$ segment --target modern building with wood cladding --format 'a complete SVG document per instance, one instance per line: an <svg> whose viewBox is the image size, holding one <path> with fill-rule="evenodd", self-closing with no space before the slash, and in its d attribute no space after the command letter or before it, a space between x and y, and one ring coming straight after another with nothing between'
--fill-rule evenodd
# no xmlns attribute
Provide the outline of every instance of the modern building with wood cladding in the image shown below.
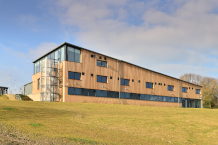
<svg viewBox="0 0 218 145"><path fill-rule="evenodd" d="M194 84L157 72L117 59L74 45L67 43L63 43L63 44L34 61L34 74L32 77L32 81L31 86L32 92L28 94L33 100L42 101L78 102L97 103L119 104L160 106L173 107L183 107L202 108L202 103L201 86Z"/></svg>

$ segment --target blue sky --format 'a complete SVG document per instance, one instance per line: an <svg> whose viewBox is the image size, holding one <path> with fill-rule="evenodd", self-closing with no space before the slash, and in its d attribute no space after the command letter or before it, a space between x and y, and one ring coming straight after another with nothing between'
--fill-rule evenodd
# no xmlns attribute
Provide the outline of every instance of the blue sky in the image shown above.
<svg viewBox="0 0 218 145"><path fill-rule="evenodd" d="M218 1L216 0L121 0L88 0L39 0L35 1L23 0L16 1L12 0L0 0L0 49L1 55L0 59L1 63L0 72L0 86L9 86L9 75L11 75L11 89L15 92L15 79L16 81L16 93L18 93L20 87L31 81L33 72L33 66L32 61L64 42L67 42L123 60L159 72L176 77L178 77L185 73L193 73L218 78L218 39Z"/></svg>

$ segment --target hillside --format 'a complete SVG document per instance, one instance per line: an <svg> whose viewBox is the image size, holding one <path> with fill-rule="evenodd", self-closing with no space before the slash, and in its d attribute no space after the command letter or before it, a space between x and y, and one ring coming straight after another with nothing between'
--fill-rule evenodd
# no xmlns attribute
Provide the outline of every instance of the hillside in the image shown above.
<svg viewBox="0 0 218 145"><path fill-rule="evenodd" d="M36 138L39 136L43 138L56 139L75 142L91 144L136 144L213 144L217 144L218 126L218 109L211 110L209 109L197 109L191 108L189 109L181 108L155 107L147 106L121 105L77 103L45 102L37 102L13 101L0 99L0 123L9 126L18 131Z"/></svg>

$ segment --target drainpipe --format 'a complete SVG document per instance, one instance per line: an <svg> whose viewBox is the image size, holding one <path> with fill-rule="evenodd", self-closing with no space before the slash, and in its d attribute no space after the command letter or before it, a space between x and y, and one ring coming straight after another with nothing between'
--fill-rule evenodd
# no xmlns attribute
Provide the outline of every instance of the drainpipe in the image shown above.
<svg viewBox="0 0 218 145"><path fill-rule="evenodd" d="M178 82L178 109L180 107L179 104L179 79Z"/></svg>
<svg viewBox="0 0 218 145"><path fill-rule="evenodd" d="M201 95L201 108L203 108L203 101L202 90L202 86L201 89L201 93L200 91Z"/></svg>
<svg viewBox="0 0 218 145"><path fill-rule="evenodd" d="M119 105L120 103L120 64L121 60L118 60L119 64Z"/></svg>

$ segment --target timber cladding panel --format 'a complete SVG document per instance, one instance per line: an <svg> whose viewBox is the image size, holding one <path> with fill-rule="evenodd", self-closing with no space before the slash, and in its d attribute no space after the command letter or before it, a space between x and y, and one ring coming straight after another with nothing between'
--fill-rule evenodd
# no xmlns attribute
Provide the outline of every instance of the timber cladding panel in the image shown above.
<svg viewBox="0 0 218 145"><path fill-rule="evenodd" d="M40 89L38 89L38 79L40 79L41 72L40 74L40 72L35 74L32 76L32 94L39 94L40 93Z"/></svg>
<svg viewBox="0 0 218 145"><path fill-rule="evenodd" d="M63 65L67 66L65 68L65 82L64 86L69 87L82 88L99 90L114 91L119 92L119 79L118 81L119 73L119 62L115 59L107 57L102 55L96 54L87 50L82 49L81 52L82 63L73 62L65 61L64 60ZM183 81L179 81L179 86L178 85L178 79L177 79L142 68L125 62L121 61L120 66L120 79L129 79L129 86L120 85L121 92L135 93L142 94L155 95L175 97L181 97L186 98L199 99L200 94L195 94L195 89L201 89L201 87ZM81 76L81 80L76 80L68 79L68 71L77 72L82 73L83 72L86 74ZM107 76L107 83L101 83L97 82L97 75ZM97 66L97 60L107 61L107 68L103 67ZM153 83L153 89L146 88L146 82L149 82ZM182 93L182 87L192 88L186 93ZM168 91L168 85L174 86L173 91ZM98 57L91 57L91 55L95 55ZM180 91L178 93L178 86ZM67 95L67 90L65 94ZM101 59L98 58L101 56ZM106 57L106 60L103 59ZM93 74L93 76L90 75ZM112 77L112 79L109 78ZM134 80L134 82L131 81Z"/></svg>

